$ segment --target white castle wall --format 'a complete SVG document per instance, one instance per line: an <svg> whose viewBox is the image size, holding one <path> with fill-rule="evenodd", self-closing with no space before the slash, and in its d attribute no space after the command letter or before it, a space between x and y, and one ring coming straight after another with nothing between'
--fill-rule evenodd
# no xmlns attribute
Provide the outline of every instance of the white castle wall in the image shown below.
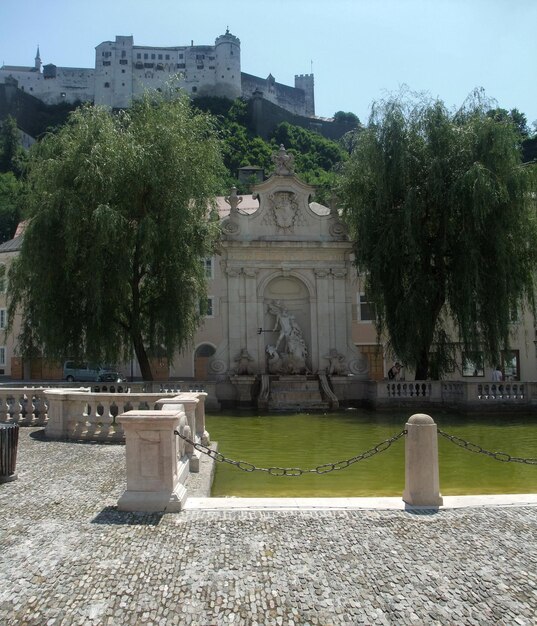
<svg viewBox="0 0 537 626"><path fill-rule="evenodd" d="M304 115L314 115L313 96L313 77L300 77L299 86L295 77L295 88L278 83L270 76L267 80L241 73L240 40L228 31L215 39L215 45L196 45L169 47L135 46L133 36L116 36L115 41L106 41L96 46L95 69L58 67L46 64L41 72L41 61L38 53L34 67L4 66L0 68L0 83L15 79L20 88L48 104L66 102L89 101L114 108L127 108L133 99L148 89L161 89L172 79L191 96L221 96L233 99L241 96L250 97L256 89L260 89L266 98L291 112Z"/></svg>

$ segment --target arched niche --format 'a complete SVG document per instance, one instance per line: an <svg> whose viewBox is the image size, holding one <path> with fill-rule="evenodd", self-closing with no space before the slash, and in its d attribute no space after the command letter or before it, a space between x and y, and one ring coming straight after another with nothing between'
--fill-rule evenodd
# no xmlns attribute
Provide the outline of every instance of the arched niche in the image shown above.
<svg viewBox="0 0 537 626"><path fill-rule="evenodd" d="M280 276L271 279L266 285L263 293L264 329L274 329L276 321L275 316L269 312L269 304L273 301L279 301L295 318L296 322L300 328L308 349L307 363L311 368L311 313L309 289L304 282L294 275ZM278 338L278 332L266 334L264 343L274 345Z"/></svg>

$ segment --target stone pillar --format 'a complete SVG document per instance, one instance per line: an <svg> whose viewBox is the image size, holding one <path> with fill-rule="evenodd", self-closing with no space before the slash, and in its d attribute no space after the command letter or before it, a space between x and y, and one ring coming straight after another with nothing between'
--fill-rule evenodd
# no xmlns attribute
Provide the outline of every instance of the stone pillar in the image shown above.
<svg viewBox="0 0 537 626"><path fill-rule="evenodd" d="M187 496L184 485L189 468L184 441L174 434L175 430L182 431L188 436L190 432L185 413L177 407L172 410L151 411L133 410L122 414L116 419L124 428L126 443L127 488L118 501L118 509L125 511L164 512L177 512L183 509Z"/></svg>
<svg viewBox="0 0 537 626"><path fill-rule="evenodd" d="M443 500L440 494L439 477L437 427L434 421L430 416L423 414L414 414L408 421L406 425L407 432L405 446L405 486L403 499L407 505L421 507L437 507L443 505Z"/></svg>
<svg viewBox="0 0 537 626"><path fill-rule="evenodd" d="M336 349L345 355L347 348L347 338L352 336L348 316L346 294L346 281L347 269L344 267L332 268L334 291L334 341L331 347Z"/></svg>
<svg viewBox="0 0 537 626"><path fill-rule="evenodd" d="M226 270L227 278L228 327L229 355L230 363L227 364L229 368L232 359L238 354L243 346L244 324L240 301L240 284L241 270L237 268L232 268L228 267Z"/></svg>
<svg viewBox="0 0 537 626"><path fill-rule="evenodd" d="M258 314L257 291L257 276L259 272L258 268L243 268L245 287L245 328L246 332L245 345L246 348L254 360L256 372L259 371L259 365L260 361L258 349L258 337L257 330L259 326Z"/></svg>
<svg viewBox="0 0 537 626"><path fill-rule="evenodd" d="M69 421L78 422L82 417L85 401L85 397L77 397L76 393L83 394L89 390L84 388L77 389L49 389L44 391L48 408L48 420L45 429L45 436L49 439L68 439L70 434L69 429Z"/></svg>
<svg viewBox="0 0 537 626"><path fill-rule="evenodd" d="M314 371L319 370L324 370L328 362L323 357L329 353L332 346L330 342L333 334L330 329L332 328L332 311L329 305L329 270L325 268L319 268L314 270L316 281L317 317L316 322L316 327L312 327L312 348L313 346L315 337L317 341L317 363L314 363L312 357L312 368Z"/></svg>

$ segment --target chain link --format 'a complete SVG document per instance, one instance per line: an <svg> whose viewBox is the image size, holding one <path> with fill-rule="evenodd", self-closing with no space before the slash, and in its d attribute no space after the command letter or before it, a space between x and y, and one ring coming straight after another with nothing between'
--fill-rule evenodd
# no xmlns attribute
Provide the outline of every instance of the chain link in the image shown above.
<svg viewBox="0 0 537 626"><path fill-rule="evenodd" d="M245 472L261 471L277 477L285 476L294 477L310 473L321 475L334 471L342 470L357 462L371 457L388 449L395 442L408 433L405 429L399 433L356 456L333 463L326 463L310 469L304 469L296 467L270 467L268 468L258 467L246 461L236 461L226 457L220 453L202 444L195 442L176 431L174 433L197 450L218 462L230 464Z"/></svg>
<svg viewBox="0 0 537 626"><path fill-rule="evenodd" d="M438 429L438 434L449 440L456 445L474 453L483 454L502 462L514 462L532 465L537 465L537 458L524 458L513 456L503 452L492 452L485 449L479 445L465 440L457 436L448 434L440 429Z"/></svg>

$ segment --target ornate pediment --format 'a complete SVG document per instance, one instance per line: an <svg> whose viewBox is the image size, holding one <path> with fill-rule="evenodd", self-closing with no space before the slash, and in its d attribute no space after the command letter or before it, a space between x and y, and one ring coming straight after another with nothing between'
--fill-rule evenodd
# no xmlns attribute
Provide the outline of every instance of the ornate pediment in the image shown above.
<svg viewBox="0 0 537 626"><path fill-rule="evenodd" d="M348 239L345 226L340 220L336 210L315 203L309 204L316 190L300 180L294 173L294 156L288 153L282 145L277 153L272 156L276 169L270 178L254 187L254 195L259 201L259 209L252 213L245 213L237 208L241 201L234 187L226 200L230 207L230 215L222 221L222 232L225 239L239 240L310 241L343 241Z"/></svg>

